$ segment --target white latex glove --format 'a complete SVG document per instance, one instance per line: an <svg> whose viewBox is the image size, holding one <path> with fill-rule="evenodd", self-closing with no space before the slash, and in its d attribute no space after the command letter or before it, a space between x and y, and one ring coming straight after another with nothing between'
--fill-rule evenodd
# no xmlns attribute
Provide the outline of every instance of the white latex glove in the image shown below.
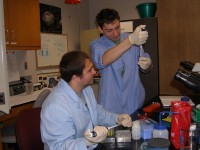
<svg viewBox="0 0 200 150"><path fill-rule="evenodd" d="M145 43L146 43L146 41L148 37L148 33L145 29L145 31L141 31L143 30L141 29L146 27L146 25L141 25L139 26L135 29L133 33L130 34L128 38L129 38L130 43L137 45L141 45Z"/></svg>
<svg viewBox="0 0 200 150"><path fill-rule="evenodd" d="M144 70L148 69L152 62L150 58L146 57L140 57L139 60L138 64L140 67L141 68Z"/></svg>
<svg viewBox="0 0 200 150"><path fill-rule="evenodd" d="M132 120L130 116L131 115L125 114L120 114L122 115L118 115L116 121L117 119L117 123L124 126L125 127L132 127Z"/></svg>
<svg viewBox="0 0 200 150"><path fill-rule="evenodd" d="M102 126L96 126L93 130L96 132L97 136L95 137L91 137L90 134L91 131L89 129L85 131L84 135L86 140L86 145L89 147L100 142L104 141L107 135L108 131L106 127Z"/></svg>

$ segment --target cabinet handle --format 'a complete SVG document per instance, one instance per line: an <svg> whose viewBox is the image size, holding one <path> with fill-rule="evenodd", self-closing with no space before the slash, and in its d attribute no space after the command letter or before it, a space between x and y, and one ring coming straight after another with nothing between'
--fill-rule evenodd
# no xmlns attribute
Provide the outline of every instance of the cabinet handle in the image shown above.
<svg viewBox="0 0 200 150"><path fill-rule="evenodd" d="M15 41L14 30L12 30L11 33L11 40L10 44L12 45L16 45L18 43Z"/></svg>
<svg viewBox="0 0 200 150"><path fill-rule="evenodd" d="M7 28L5 35L6 41L6 45L10 44L9 43L9 32Z"/></svg>

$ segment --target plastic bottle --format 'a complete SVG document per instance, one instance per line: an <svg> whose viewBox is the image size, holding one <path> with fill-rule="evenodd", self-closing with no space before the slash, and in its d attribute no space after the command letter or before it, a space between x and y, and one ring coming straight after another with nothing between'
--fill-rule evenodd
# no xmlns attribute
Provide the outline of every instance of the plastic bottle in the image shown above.
<svg viewBox="0 0 200 150"><path fill-rule="evenodd" d="M132 133L132 138L135 140L139 140L141 137L141 130L140 121L138 120L134 121L133 120Z"/></svg>
<svg viewBox="0 0 200 150"><path fill-rule="evenodd" d="M189 133L190 143L190 149L193 150L197 150L198 148L198 142L197 141L198 137L194 137L196 136L195 132L197 132L196 129L196 124L194 123L190 125Z"/></svg>
<svg viewBox="0 0 200 150"><path fill-rule="evenodd" d="M191 123L190 126L189 130L181 129L180 132L180 150L186 150L184 149L193 150L199 150L198 142L199 136L199 130L196 125L195 123ZM186 141L188 142L185 142Z"/></svg>
<svg viewBox="0 0 200 150"><path fill-rule="evenodd" d="M169 133L166 126L164 125L159 124L155 124L154 126L153 133L153 138L162 138L169 139Z"/></svg>

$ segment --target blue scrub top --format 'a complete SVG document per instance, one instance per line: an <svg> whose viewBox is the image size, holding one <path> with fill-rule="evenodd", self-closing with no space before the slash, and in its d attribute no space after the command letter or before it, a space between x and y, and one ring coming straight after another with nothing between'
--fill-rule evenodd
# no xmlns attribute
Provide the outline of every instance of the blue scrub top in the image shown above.
<svg viewBox="0 0 200 150"><path fill-rule="evenodd" d="M99 88L100 86L99 93L99 103L104 106L105 109L116 113L126 113L131 114L135 112L139 108L143 105L144 100L145 96L145 91L139 77L139 68L138 64L139 56L139 46L134 46L130 47L129 50L124 53L121 57L111 64L106 66L102 64L102 57L104 52L117 45L105 36L103 36L98 39L93 40L90 45L91 51L92 60L93 62L99 70L101 76L100 83ZM122 42L128 35L127 33L121 33L120 38ZM150 55L144 54L148 57Z"/></svg>

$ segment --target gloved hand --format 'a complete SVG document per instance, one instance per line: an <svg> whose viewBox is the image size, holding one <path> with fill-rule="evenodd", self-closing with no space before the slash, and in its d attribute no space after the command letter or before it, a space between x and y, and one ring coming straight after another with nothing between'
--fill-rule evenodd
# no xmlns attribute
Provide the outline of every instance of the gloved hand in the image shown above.
<svg viewBox="0 0 200 150"><path fill-rule="evenodd" d="M138 65L144 70L148 69L152 62L150 58L146 57L140 57L139 60Z"/></svg>
<svg viewBox="0 0 200 150"><path fill-rule="evenodd" d="M146 43L146 41L148 37L148 33L145 29L145 31L141 31L143 30L141 29L146 27L146 25L141 25L139 26L135 29L133 33L130 34L128 38L129 38L130 43L137 45L141 45L145 43Z"/></svg>
<svg viewBox="0 0 200 150"><path fill-rule="evenodd" d="M122 115L118 115L116 121L117 119L117 123L124 126L125 127L131 127L132 125L132 121L131 117L127 114L120 114Z"/></svg>
<svg viewBox="0 0 200 150"><path fill-rule="evenodd" d="M84 134L86 141L86 145L89 147L93 145L103 141L103 139L104 141L106 137L108 132L107 128L103 126L96 126L93 130L95 131L97 135L96 137L91 137L90 135L90 131L91 133L90 129L86 130Z"/></svg>

